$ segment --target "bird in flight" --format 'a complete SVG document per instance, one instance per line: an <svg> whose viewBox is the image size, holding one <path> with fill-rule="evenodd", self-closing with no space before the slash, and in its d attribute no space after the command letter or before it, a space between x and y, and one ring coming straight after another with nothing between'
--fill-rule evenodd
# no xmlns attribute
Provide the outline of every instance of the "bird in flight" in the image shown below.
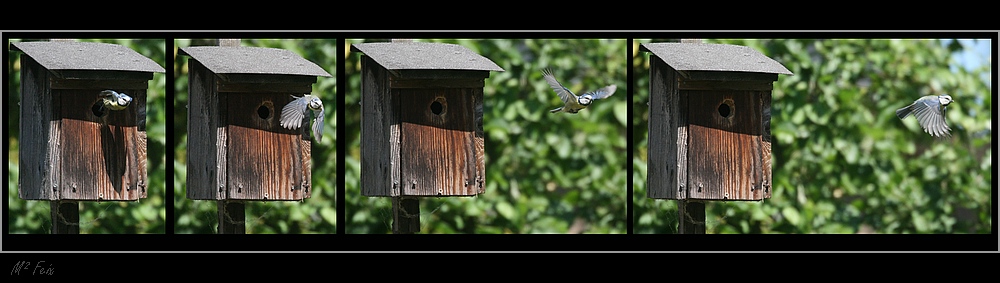
<svg viewBox="0 0 1000 283"><path fill-rule="evenodd" d="M595 100L607 98L614 94L616 90L616 85L613 84L578 96L568 89L559 83L549 69L543 69L543 77L549 85L560 97L564 104L563 106L550 110L550 113L563 112L574 114L590 105Z"/></svg>
<svg viewBox="0 0 1000 283"><path fill-rule="evenodd" d="M946 94L940 95L930 95L921 97L911 104L896 111L897 118L903 119L912 114L917 120L925 132L935 137L940 137L949 134L950 129L945 120L945 114L946 106L953 102L952 97Z"/></svg>
<svg viewBox="0 0 1000 283"><path fill-rule="evenodd" d="M323 126L324 114L324 110L322 102L319 97L309 94L299 97L291 96L293 100L283 107L280 121L280 125L287 129L297 129L305 123L306 113L311 112L313 117L312 128L313 136L317 141L321 141Z"/></svg>

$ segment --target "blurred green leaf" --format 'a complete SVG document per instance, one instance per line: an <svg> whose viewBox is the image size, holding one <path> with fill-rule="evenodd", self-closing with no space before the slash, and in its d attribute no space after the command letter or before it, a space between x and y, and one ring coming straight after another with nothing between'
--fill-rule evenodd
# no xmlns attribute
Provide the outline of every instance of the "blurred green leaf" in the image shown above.
<svg viewBox="0 0 1000 283"><path fill-rule="evenodd" d="M782 210L782 215L787 219L789 223L796 226L800 224L800 222L802 219L800 215L798 210L797 210L793 207L784 207Z"/></svg>
<svg viewBox="0 0 1000 283"><path fill-rule="evenodd" d="M496 209L499 214L505 218L509 220L514 219L517 217L516 213L512 205L506 202L500 202L496 204Z"/></svg>

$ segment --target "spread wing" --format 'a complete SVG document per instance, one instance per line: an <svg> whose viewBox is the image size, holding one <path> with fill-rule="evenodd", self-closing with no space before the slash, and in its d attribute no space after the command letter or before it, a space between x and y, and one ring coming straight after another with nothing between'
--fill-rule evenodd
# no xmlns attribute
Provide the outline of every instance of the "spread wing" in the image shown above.
<svg viewBox="0 0 1000 283"><path fill-rule="evenodd" d="M616 85L609 85L605 87L588 93L586 93L591 95L593 100L602 99L612 96L615 92L616 90Z"/></svg>
<svg viewBox="0 0 1000 283"><path fill-rule="evenodd" d="M312 129L314 138L317 142L321 140L322 136L324 116L324 111L320 110L321 111L314 111L315 118L312 125Z"/></svg>
<svg viewBox="0 0 1000 283"><path fill-rule="evenodd" d="M281 115L280 124L283 127L287 129L297 129L301 127L307 105L306 99L293 97L294 99L283 107Z"/></svg>
<svg viewBox="0 0 1000 283"><path fill-rule="evenodd" d="M933 136L938 137L945 135L947 135L950 130L946 123L943 108L937 100L933 99L921 99L912 105L912 113L917 119L921 127L925 129L926 132Z"/></svg>
<svg viewBox="0 0 1000 283"><path fill-rule="evenodd" d="M112 90L103 90L105 91L101 91L98 96L103 98L106 97L117 97L117 92L116 92Z"/></svg>
<svg viewBox="0 0 1000 283"><path fill-rule="evenodd" d="M570 104L577 103L577 96L568 89L563 86L555 79L550 70L546 69L543 72L543 77L549 85L559 96L564 103L565 104Z"/></svg>

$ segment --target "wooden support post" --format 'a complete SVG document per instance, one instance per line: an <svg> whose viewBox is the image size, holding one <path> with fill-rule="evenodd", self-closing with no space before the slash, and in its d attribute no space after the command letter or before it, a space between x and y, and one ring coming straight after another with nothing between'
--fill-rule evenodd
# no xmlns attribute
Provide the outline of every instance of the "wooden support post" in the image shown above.
<svg viewBox="0 0 1000 283"><path fill-rule="evenodd" d="M50 201L50 208L52 224L52 229L51 234L79 234L79 203L74 201L53 200L55 201ZM75 39L54 39L49 40L55 42L75 42Z"/></svg>
<svg viewBox="0 0 1000 283"><path fill-rule="evenodd" d="M705 202L692 201L688 199L678 200L678 220L679 218L678 229L680 234L705 234ZM681 39L681 43L703 43L702 39Z"/></svg>
<svg viewBox="0 0 1000 283"><path fill-rule="evenodd" d="M74 201L53 200L55 201L50 201L50 206L52 225L52 229L51 234L79 234L79 203Z"/></svg>
<svg viewBox="0 0 1000 283"><path fill-rule="evenodd" d="M246 234L245 217L245 204L241 201L220 200L218 203L218 215L219 221L218 234ZM226 47L239 47L242 39L218 39L218 45Z"/></svg>
<svg viewBox="0 0 1000 283"><path fill-rule="evenodd" d="M218 234L245 234L245 204L240 201L221 200L217 202L218 204L218 220L219 218Z"/></svg>
<svg viewBox="0 0 1000 283"><path fill-rule="evenodd" d="M392 227L394 234L411 234L419 232L420 226L419 200L415 198L401 197L392 197L393 222Z"/></svg>
<svg viewBox="0 0 1000 283"><path fill-rule="evenodd" d="M419 201L415 198L392 197L393 221L392 229L394 234L411 234L419 232ZM413 42L413 39L390 39L391 42Z"/></svg>
<svg viewBox="0 0 1000 283"><path fill-rule="evenodd" d="M241 39L218 39L218 46L229 47L237 47L241 46Z"/></svg>
<svg viewBox="0 0 1000 283"><path fill-rule="evenodd" d="M678 203L679 234L705 234L706 230L705 223L705 203L696 201L684 200L679 200Z"/></svg>

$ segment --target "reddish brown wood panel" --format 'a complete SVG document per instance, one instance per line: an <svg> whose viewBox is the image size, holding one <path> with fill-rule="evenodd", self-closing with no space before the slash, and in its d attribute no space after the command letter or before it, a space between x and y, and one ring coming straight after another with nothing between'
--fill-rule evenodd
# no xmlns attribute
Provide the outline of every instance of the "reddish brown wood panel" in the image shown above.
<svg viewBox="0 0 1000 283"><path fill-rule="evenodd" d="M29 56L21 54L21 85L19 151L18 157L19 162L18 194L21 199L32 200L53 200L58 199L58 171L54 167L58 162L58 138L59 120L54 118L58 111L57 105L52 102L51 90L46 83L50 80L51 75Z"/></svg>
<svg viewBox="0 0 1000 283"><path fill-rule="evenodd" d="M310 144L303 140L302 132L309 129L308 125L292 130L281 127L279 123L281 107L291 102L290 93L223 93L227 100L226 125L226 151L228 199L251 200L300 200L305 198L304 188L309 186L305 171L312 168L302 168L309 156L303 156L310 151L304 151L302 147Z"/></svg>
<svg viewBox="0 0 1000 283"><path fill-rule="evenodd" d="M683 91L688 93L689 103L689 132L688 193L690 198L710 200L760 200L761 170L761 104L758 92L746 91Z"/></svg>
<svg viewBox="0 0 1000 283"><path fill-rule="evenodd" d="M147 198L148 177L147 164L148 160L147 149L147 138L146 123L147 119L146 115L147 111L146 103L148 95L147 95L144 90L143 95L136 97L134 101L137 115L137 134L135 138L137 166L138 176L137 184L139 192L139 198Z"/></svg>
<svg viewBox="0 0 1000 283"><path fill-rule="evenodd" d="M485 193L485 175L486 177L485 168L485 155L483 123L483 116L484 110L483 95L480 91L477 95L473 95L472 97L474 101L475 109L475 118L473 124L476 128L475 135L475 147L477 170L478 174L476 179L477 193L481 194Z"/></svg>
<svg viewBox="0 0 1000 283"><path fill-rule="evenodd" d="M301 162L301 170L303 175L300 180L300 186L297 190L301 189L301 192L297 191L298 196L293 196L293 198L303 199L310 198L313 189L311 181L312 177L312 173L311 144L311 140L307 139L299 139L299 148L301 151L299 154ZM335 176L327 176L328 179L335 179Z"/></svg>
<svg viewBox="0 0 1000 283"><path fill-rule="evenodd" d="M60 199L83 200L115 200L130 201L139 199L143 194L137 185L146 173L140 172L140 145L137 124L137 110L134 104L121 111L108 111L97 117L91 107L100 100L97 96L100 90L89 90L62 90L54 91L53 96L59 103L61 122L60 149L61 162L59 170L61 178ZM134 102L145 101L145 90L116 89L136 98Z"/></svg>
<svg viewBox="0 0 1000 283"><path fill-rule="evenodd" d="M148 169L147 164L148 160L147 149L147 136L145 131L139 131L138 134L136 147L138 156L138 170L141 175L138 180L139 198L147 198L148 194L147 189L149 185L148 176Z"/></svg>
<svg viewBox="0 0 1000 283"><path fill-rule="evenodd" d="M762 198L771 198L772 176L771 133L770 127L771 113L771 103L772 97L771 90L767 90L760 93L762 108L762 141L761 156L763 164L762 167L763 172L762 183Z"/></svg>
<svg viewBox="0 0 1000 283"><path fill-rule="evenodd" d="M403 195L416 196L470 196L479 193L477 181L478 169L478 159L476 149L474 118L475 120L474 96L482 96L482 89L470 89L453 88L449 89L393 89L392 93L400 97L401 107L400 158Z"/></svg>

